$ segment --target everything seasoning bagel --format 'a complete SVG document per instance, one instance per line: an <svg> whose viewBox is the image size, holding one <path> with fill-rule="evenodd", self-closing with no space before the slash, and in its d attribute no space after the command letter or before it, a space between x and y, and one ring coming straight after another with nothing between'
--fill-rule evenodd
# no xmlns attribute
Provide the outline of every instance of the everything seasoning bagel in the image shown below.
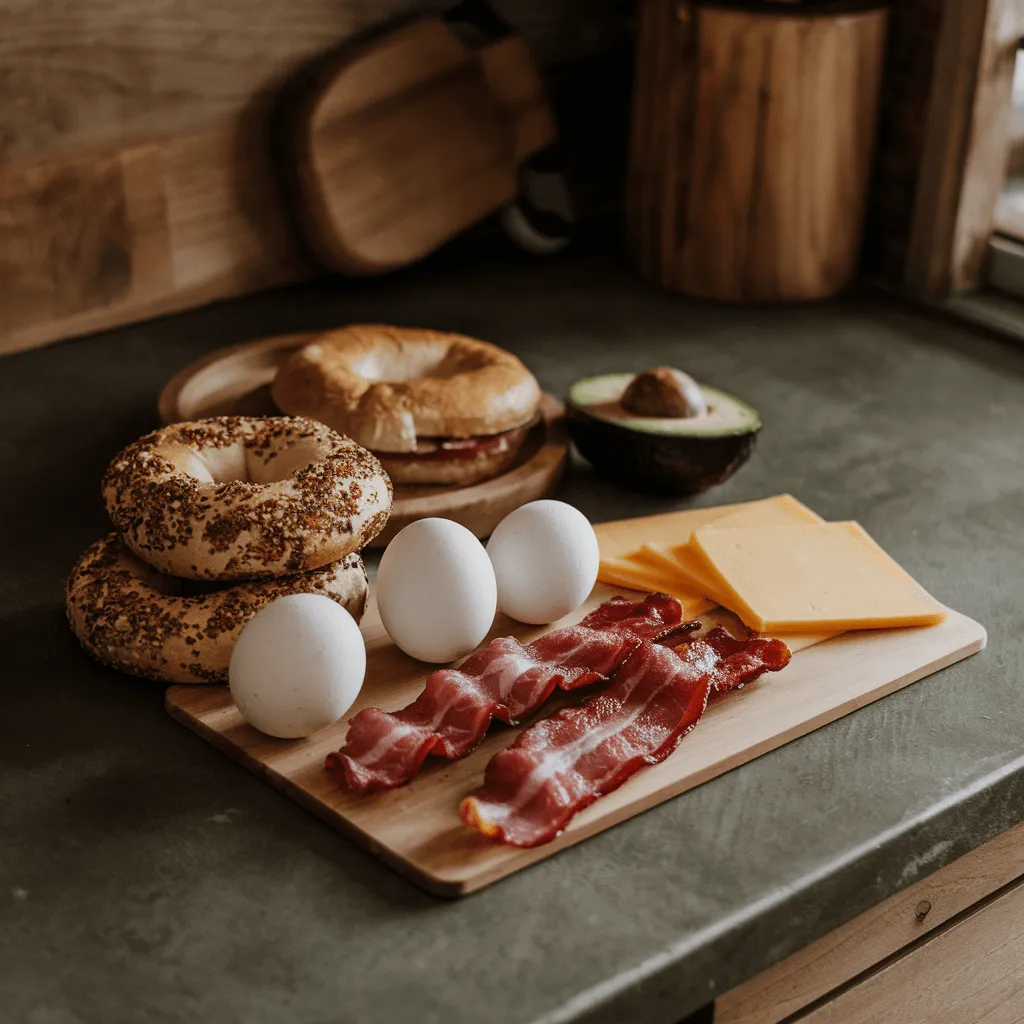
<svg viewBox="0 0 1024 1024"><path fill-rule="evenodd" d="M66 586L66 610L71 627L85 649L101 662L128 674L170 682L197 683L225 681L235 640L245 623L264 605L281 596L302 593L321 594L339 603L359 622L365 608L368 587L364 565L356 553L320 569L276 579L236 584L189 595L181 580L158 573L135 556L113 533L91 545L77 561Z"/></svg>
<svg viewBox="0 0 1024 1024"><path fill-rule="evenodd" d="M129 446L112 461L103 479L103 494L110 517L126 543L141 559L164 573L186 578L229 581L268 578L315 569L364 548L386 525L392 502L391 482L377 459L362 447L320 423L303 418L281 417L256 418L235 416L173 424L150 433Z"/></svg>

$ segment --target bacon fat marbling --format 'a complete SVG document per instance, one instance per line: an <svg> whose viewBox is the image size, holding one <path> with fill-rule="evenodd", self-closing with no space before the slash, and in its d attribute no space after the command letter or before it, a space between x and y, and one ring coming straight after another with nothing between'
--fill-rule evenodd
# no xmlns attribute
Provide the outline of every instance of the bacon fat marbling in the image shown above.
<svg viewBox="0 0 1024 1024"><path fill-rule="evenodd" d="M627 658L611 685L581 705L567 708L525 730L510 747L496 754L487 766L483 788L462 802L460 811L464 820L483 834L514 846L531 847L549 841L561 832L577 813L620 785L644 766L662 762L701 718L711 694L728 692L768 671L778 671L790 661L790 650L779 640L756 638L738 640L718 627L678 650L644 641Z"/></svg>
<svg viewBox="0 0 1024 1024"><path fill-rule="evenodd" d="M459 668L444 668L431 673L420 696L405 708L393 713L374 708L364 709L352 719L343 749L328 756L327 767L347 791L361 794L395 787L410 781L430 753L452 760L466 755L483 738L493 718L513 724L537 709L556 687L569 691L610 678L638 645L695 630L700 623L682 624L682 607L676 598L654 593L640 602L617 597L602 604L577 625L558 629L525 645L510 637L499 638L470 656Z"/></svg>

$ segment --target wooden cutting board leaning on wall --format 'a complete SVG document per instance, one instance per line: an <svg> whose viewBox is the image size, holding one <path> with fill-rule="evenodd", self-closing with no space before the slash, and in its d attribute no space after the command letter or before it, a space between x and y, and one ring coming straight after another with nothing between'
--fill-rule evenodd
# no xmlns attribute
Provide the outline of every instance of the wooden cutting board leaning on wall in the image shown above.
<svg viewBox="0 0 1024 1024"><path fill-rule="evenodd" d="M325 266L346 273L379 273L395 269L421 258L516 197L518 164L555 141L555 126L539 75L524 41L509 31L476 50L464 45L450 26L439 18L425 18L396 30L323 68L289 115L291 151L285 160L294 174L290 193L306 240Z"/></svg>

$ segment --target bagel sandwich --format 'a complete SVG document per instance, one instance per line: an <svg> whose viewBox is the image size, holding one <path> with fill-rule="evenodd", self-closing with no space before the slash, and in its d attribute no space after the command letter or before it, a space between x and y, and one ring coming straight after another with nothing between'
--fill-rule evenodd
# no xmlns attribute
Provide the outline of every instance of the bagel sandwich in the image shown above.
<svg viewBox="0 0 1024 1024"><path fill-rule="evenodd" d="M497 476L514 463L531 426L537 421L541 392L536 379L516 356L490 343L458 334L380 325L354 325L324 334L294 353L279 370L272 384L272 397L282 411L319 420L373 452L395 484L465 486Z"/></svg>

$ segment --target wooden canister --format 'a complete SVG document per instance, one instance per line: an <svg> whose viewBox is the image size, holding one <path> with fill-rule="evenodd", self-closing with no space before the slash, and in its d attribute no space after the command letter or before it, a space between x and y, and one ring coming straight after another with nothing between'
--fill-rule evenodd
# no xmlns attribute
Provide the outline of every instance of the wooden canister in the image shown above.
<svg viewBox="0 0 1024 1024"><path fill-rule="evenodd" d="M627 195L627 234L632 255L641 272L667 287L696 296L727 301L785 301L823 298L843 288L856 273L875 137L887 20L886 8L866 3L730 3L726 0L641 0Z"/></svg>

